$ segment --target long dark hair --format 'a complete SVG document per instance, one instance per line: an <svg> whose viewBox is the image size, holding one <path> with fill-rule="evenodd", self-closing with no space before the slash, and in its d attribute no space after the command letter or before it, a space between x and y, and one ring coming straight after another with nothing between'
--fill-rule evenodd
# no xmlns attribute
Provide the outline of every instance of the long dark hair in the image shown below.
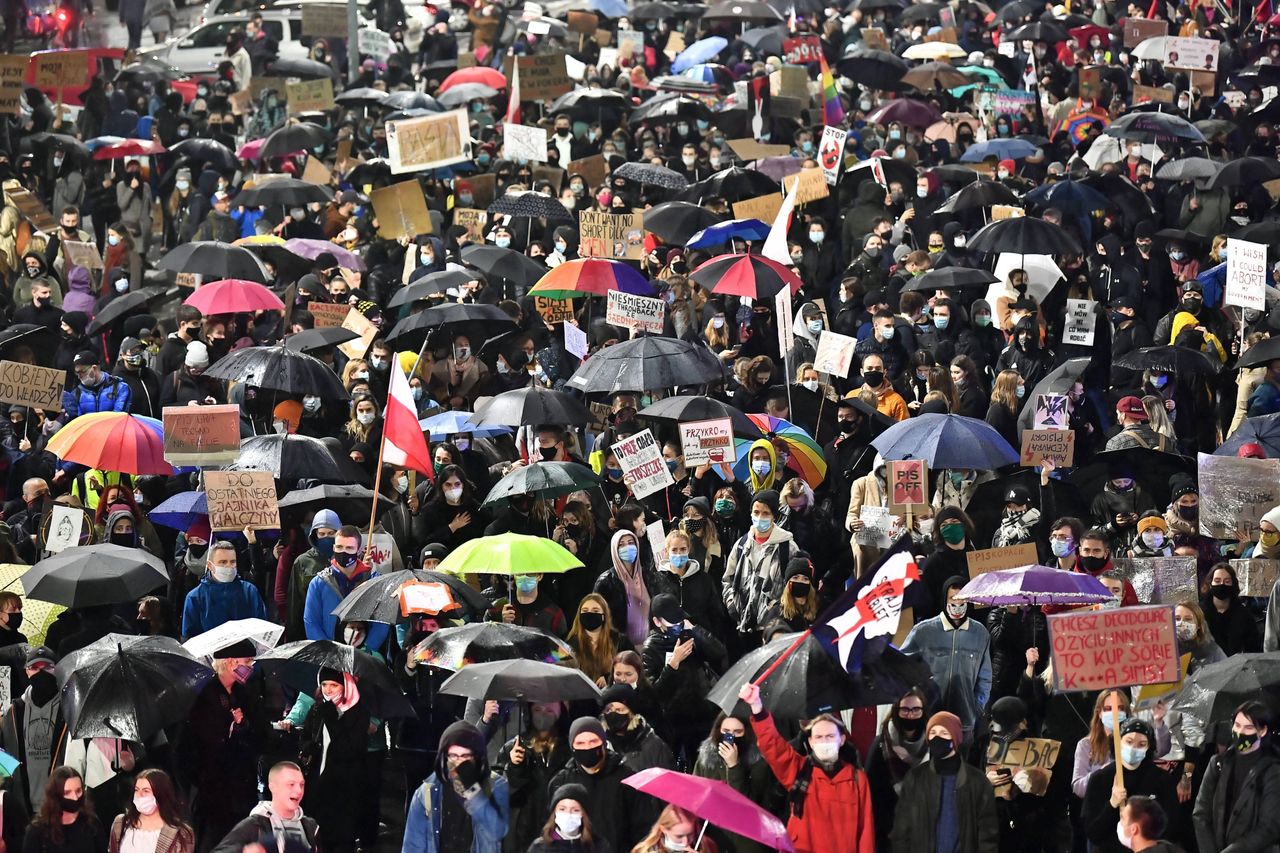
<svg viewBox="0 0 1280 853"><path fill-rule="evenodd" d="M62 818L63 810L61 801L64 795L66 781L70 779L80 779L82 786L82 805L80 814L92 823L96 821L94 816L88 787L80 773L73 768L65 765L53 770L45 787L43 798L31 826L41 828L46 832L48 844L59 845L64 843Z"/></svg>
<svg viewBox="0 0 1280 853"><path fill-rule="evenodd" d="M193 829L184 821L182 804L167 773L159 769L150 769L139 772L134 782L145 780L149 783L158 808L158 813L166 825L176 828L181 846L194 846L195 838ZM137 828L142 818L131 797L127 803L124 815L124 827L129 828Z"/></svg>
<svg viewBox="0 0 1280 853"><path fill-rule="evenodd" d="M474 487L463 468L455 464L450 464L441 468L436 475L436 486L432 490L428 503L434 506L444 507L448 505L444 495L443 483L452 477L457 476L462 483L462 492L459 502L459 507L474 503ZM454 450L455 457L458 452Z"/></svg>

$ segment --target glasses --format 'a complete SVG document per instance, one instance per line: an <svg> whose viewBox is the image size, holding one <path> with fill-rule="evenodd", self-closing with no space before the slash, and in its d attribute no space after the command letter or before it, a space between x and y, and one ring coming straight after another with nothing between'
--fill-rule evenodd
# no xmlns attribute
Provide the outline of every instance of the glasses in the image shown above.
<svg viewBox="0 0 1280 853"><path fill-rule="evenodd" d="M918 707L900 706L899 711L900 715L905 716L922 716L924 711L923 707Z"/></svg>

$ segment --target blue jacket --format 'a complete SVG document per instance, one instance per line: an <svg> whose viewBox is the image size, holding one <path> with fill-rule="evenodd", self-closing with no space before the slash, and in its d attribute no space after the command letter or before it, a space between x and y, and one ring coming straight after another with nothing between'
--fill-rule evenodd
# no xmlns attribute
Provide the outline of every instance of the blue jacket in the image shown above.
<svg viewBox="0 0 1280 853"><path fill-rule="evenodd" d="M958 716L966 733L972 731L990 697L992 681L992 666L989 634L985 626L970 617L957 629L951 628L943 614L915 624L901 647L904 653L919 653L929 666L941 693L940 710L950 711Z"/></svg>
<svg viewBox="0 0 1280 853"><path fill-rule="evenodd" d="M369 571L368 575L358 574L349 580L342 572L331 566L320 571L311 581L307 588L303 619L307 640L341 640L337 635L338 619L332 613L347 595L361 582L376 576L376 572ZM369 648L377 649L382 647L387 638L389 628L386 624L369 622L366 643Z"/></svg>
<svg viewBox="0 0 1280 853"><path fill-rule="evenodd" d="M479 793L464 801L464 806L472 821L473 837L471 853L501 853L502 841L508 830L509 814L509 795L507 779L493 772L489 777L491 792L487 795ZM439 838L441 830L440 819L442 812L442 788L434 773L416 790L409 808L403 836L402 853L440 853ZM430 795L430 805L425 799Z"/></svg>
<svg viewBox="0 0 1280 853"><path fill-rule="evenodd" d="M182 635L185 640L232 620L256 617L263 619L269 618L261 595L253 584L243 579L225 583L216 582L207 573L195 588L188 593L183 610Z"/></svg>
<svg viewBox="0 0 1280 853"><path fill-rule="evenodd" d="M64 423L80 415L102 412L128 412L131 401L131 387L112 374L102 373L102 380L97 387L90 389L79 383L73 390L63 392Z"/></svg>

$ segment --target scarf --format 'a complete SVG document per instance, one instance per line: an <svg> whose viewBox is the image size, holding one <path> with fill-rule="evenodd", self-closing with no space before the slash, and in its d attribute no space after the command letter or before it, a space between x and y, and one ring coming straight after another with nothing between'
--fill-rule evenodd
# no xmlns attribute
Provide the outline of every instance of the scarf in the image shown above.
<svg viewBox="0 0 1280 853"><path fill-rule="evenodd" d="M896 721L890 720L886 726L882 749L884 756L893 776L895 792L899 790L903 779L908 771L922 763L928 755L928 744L922 725L921 736L914 742L905 739L897 726Z"/></svg>
<svg viewBox="0 0 1280 853"><path fill-rule="evenodd" d="M615 567L616 573L623 583L627 601L627 635L634 644L642 644L648 633L650 594L647 589L637 556L636 564L629 568L619 560Z"/></svg>

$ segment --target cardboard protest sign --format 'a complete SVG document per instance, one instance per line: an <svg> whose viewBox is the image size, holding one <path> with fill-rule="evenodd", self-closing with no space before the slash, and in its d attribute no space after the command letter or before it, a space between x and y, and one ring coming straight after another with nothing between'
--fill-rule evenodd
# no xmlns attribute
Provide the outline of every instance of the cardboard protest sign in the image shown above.
<svg viewBox="0 0 1280 853"><path fill-rule="evenodd" d="M574 84L568 75L564 52L549 52L519 57L519 73L520 97L522 101L537 101L551 99L573 90ZM512 77L511 56L504 59L503 71L509 81ZM641 50L644 45L641 39Z"/></svg>
<svg viewBox="0 0 1280 853"><path fill-rule="evenodd" d="M331 168L326 164L322 158L314 156L308 156L302 176L302 180L324 186L329 184L333 175Z"/></svg>
<svg viewBox="0 0 1280 853"><path fill-rule="evenodd" d="M315 328L340 327L351 309L346 303L322 303L313 301L308 303L307 309L315 319Z"/></svg>
<svg viewBox="0 0 1280 853"><path fill-rule="evenodd" d="M58 226L49 210L38 196L24 189L16 189L7 191L8 196L18 210L36 229L50 233L56 230Z"/></svg>
<svg viewBox="0 0 1280 853"><path fill-rule="evenodd" d="M1199 453L1197 482L1200 490L1199 535L1215 538L1235 540L1247 535L1260 517L1280 502L1280 459L1252 459Z"/></svg>
<svg viewBox="0 0 1280 853"><path fill-rule="evenodd" d="M772 97L785 97L798 99L806 103L809 99L809 75L805 68L795 65L784 65L770 72L769 77L770 93Z"/></svg>
<svg viewBox="0 0 1280 853"><path fill-rule="evenodd" d="M1018 545L972 551L966 553L967 567L971 579L987 572L1018 568L1038 564L1038 554L1034 543L1023 543Z"/></svg>
<svg viewBox="0 0 1280 853"><path fill-rule="evenodd" d="M644 53L644 46L643 33L635 30L620 30L615 33L619 58L641 58Z"/></svg>
<svg viewBox="0 0 1280 853"><path fill-rule="evenodd" d="M532 177L535 185L543 181L549 184L554 195L558 195L564 184L566 174L565 170L558 167L544 164L540 164L532 166Z"/></svg>
<svg viewBox="0 0 1280 853"><path fill-rule="evenodd" d="M1268 245L1234 238L1227 238L1228 256L1224 303L1229 305L1258 310L1266 310L1265 296L1267 275Z"/></svg>
<svg viewBox="0 0 1280 853"><path fill-rule="evenodd" d="M1101 81L1101 68L1096 66L1081 68L1078 72L1078 90L1081 97L1099 97Z"/></svg>
<svg viewBox="0 0 1280 853"><path fill-rule="evenodd" d="M50 508L51 517L45 542L44 550L50 553L59 553L67 548L80 545L85 523L85 510L54 503Z"/></svg>
<svg viewBox="0 0 1280 853"><path fill-rule="evenodd" d="M164 457L171 465L207 467L235 462L240 452L240 409L237 404L201 406L165 406L162 413L163 423Z"/></svg>
<svg viewBox="0 0 1280 853"><path fill-rule="evenodd" d="M661 453L661 448L648 428L612 445L612 450L624 471L623 478L635 497L642 499L675 483Z"/></svg>
<svg viewBox="0 0 1280 853"><path fill-rule="evenodd" d="M260 471L205 471L204 476L211 530L215 532L240 531L247 527L253 530L279 529L278 500L272 473Z"/></svg>
<svg viewBox="0 0 1280 853"><path fill-rule="evenodd" d="M496 175L492 173L488 173L481 175L475 175L465 178L459 178L455 180L455 203L462 208L474 208L485 210L494 201L496 194Z"/></svg>
<svg viewBox="0 0 1280 853"><path fill-rule="evenodd" d="M87 76L89 55L87 50L59 50L39 53L33 57L35 62L34 87L40 89L60 89L83 84Z"/></svg>
<svg viewBox="0 0 1280 853"><path fill-rule="evenodd" d="M1044 459L1051 459L1058 467L1069 467L1073 464L1074 458L1075 430L1066 429L1023 430L1020 463L1021 467L1033 467L1041 465Z"/></svg>
<svg viewBox="0 0 1280 853"><path fill-rule="evenodd" d="M327 111L335 106L332 78L322 78L314 80L308 80L286 83L289 114L297 114L307 112Z"/></svg>
<svg viewBox="0 0 1280 853"><path fill-rule="evenodd" d="M805 35L792 38L784 39L782 44L785 63L789 65L803 65L813 62L819 62L822 56L821 42L817 35Z"/></svg>
<svg viewBox="0 0 1280 853"><path fill-rule="evenodd" d="M756 197L733 203L732 210L734 219L757 219L769 225L775 220L784 200L783 196L780 192L762 196Z"/></svg>
<svg viewBox="0 0 1280 853"><path fill-rule="evenodd" d="M547 134L545 128L508 123L504 127L503 141L504 151L508 159L535 162L547 162Z"/></svg>
<svg viewBox="0 0 1280 853"><path fill-rule="evenodd" d="M1194 556L1169 556L1171 557L1115 558L1112 574L1131 583L1140 601L1144 604L1175 604L1180 601L1198 599L1196 561Z"/></svg>
<svg viewBox="0 0 1280 853"><path fill-rule="evenodd" d="M929 505L928 493L928 472L926 460L920 459L888 461L889 508L894 514L918 513L926 511Z"/></svg>
<svg viewBox="0 0 1280 853"><path fill-rule="evenodd" d="M819 168L802 168L799 172L785 177L783 181L784 191L789 192L793 184L799 183L796 195L796 204L801 205L828 197L831 191L823 170Z"/></svg>
<svg viewBox="0 0 1280 853"><path fill-rule="evenodd" d="M586 11L569 11L567 15L567 29L572 32L576 32L586 35L593 35L599 28L599 19L594 13Z"/></svg>
<svg viewBox="0 0 1280 853"><path fill-rule="evenodd" d="M785 156L790 153L790 147L784 144L763 144L753 138L727 140L731 150L741 159L748 162L759 159L780 156Z"/></svg>
<svg viewBox="0 0 1280 853"><path fill-rule="evenodd" d="M1170 67L1210 72L1217 72L1219 53L1221 43L1215 39L1199 38L1166 37L1164 44L1164 64Z"/></svg>
<svg viewBox="0 0 1280 853"><path fill-rule="evenodd" d="M453 221L455 225L466 228L468 236L475 243L483 243L485 231L487 224L487 211L481 209L471 208L455 207L453 211Z"/></svg>
<svg viewBox="0 0 1280 853"><path fill-rule="evenodd" d="M863 524L863 528L855 533L855 540L858 545L883 548L889 547L892 542L890 534L894 519L887 507L865 505L860 508L859 519Z"/></svg>
<svg viewBox="0 0 1280 853"><path fill-rule="evenodd" d="M281 77L253 76L250 82L249 91L251 96L250 101L258 101L262 92L269 89L274 91L280 100L287 101L287 94L286 79Z"/></svg>
<svg viewBox="0 0 1280 853"><path fill-rule="evenodd" d="M1034 429L1038 430L1053 429L1068 429L1067 395L1061 394L1045 394L1037 397L1034 419Z"/></svg>
<svg viewBox="0 0 1280 853"><path fill-rule="evenodd" d="M385 62L391 55L393 48L393 43L390 35L375 28L363 27L358 32L357 43L359 52L366 54L377 60Z"/></svg>
<svg viewBox="0 0 1280 853"><path fill-rule="evenodd" d="M1260 559L1236 559L1229 562L1236 574L1239 585L1239 594L1243 596L1264 598L1269 597L1280 577L1280 560Z"/></svg>
<svg viewBox="0 0 1280 853"><path fill-rule="evenodd" d="M1067 305L1066 324L1063 337L1064 343L1083 346L1093 346L1098 315L1098 302L1091 300L1067 299Z"/></svg>
<svg viewBox="0 0 1280 853"><path fill-rule="evenodd" d="M1025 211L1021 208L1009 205L994 205L991 209L991 217L992 221L1025 216Z"/></svg>
<svg viewBox="0 0 1280 853"><path fill-rule="evenodd" d="M470 134L466 110L453 111L386 123L388 154L393 174L400 174L453 164L470 159Z"/></svg>
<svg viewBox="0 0 1280 853"><path fill-rule="evenodd" d="M1055 688L1059 691L1089 691L1174 681L1179 678L1179 661L1172 606L1154 605L1094 611L1073 611L1048 616Z"/></svg>
<svg viewBox="0 0 1280 853"><path fill-rule="evenodd" d="M347 4L310 2L302 4L302 36L330 38L346 38L348 34Z"/></svg>
<svg viewBox="0 0 1280 853"><path fill-rule="evenodd" d="M66 371L9 361L0 361L0 402L14 404L56 412L62 412L62 396L66 381Z"/></svg>
<svg viewBox="0 0 1280 853"><path fill-rule="evenodd" d="M645 332L662 333L665 305L664 300L630 294L616 290L609 290L607 300L606 323Z"/></svg>
<svg viewBox="0 0 1280 853"><path fill-rule="evenodd" d="M433 230L430 214L422 187L416 179L411 179L374 190L368 195L378 222L378 234L382 239L395 240L401 237L414 237L424 234L431 234Z"/></svg>
<svg viewBox="0 0 1280 853"><path fill-rule="evenodd" d="M338 349L351 359L364 357L378 333L378 328L371 321L355 308L351 307L341 326L361 336L357 339L338 345Z"/></svg>
<svg viewBox="0 0 1280 853"><path fill-rule="evenodd" d="M21 110L21 103L20 98L25 86L25 77L30 58L26 55L0 54L0 113L14 115L18 115Z"/></svg>
<svg viewBox="0 0 1280 853"><path fill-rule="evenodd" d="M549 325L574 319L572 299L557 299L534 295L534 301L535 309L544 322Z"/></svg>
<svg viewBox="0 0 1280 853"><path fill-rule="evenodd" d="M1040 796L1045 794L1061 750L1061 741L1028 737L1006 741L1000 738L991 738L988 744L986 759L987 770L996 770L1003 780L994 784L998 796L1004 787L1011 784L1014 775L1025 772L1030 780L1030 794Z"/></svg>
<svg viewBox="0 0 1280 853"><path fill-rule="evenodd" d="M1151 20L1140 18L1127 18L1124 23L1123 30L1124 47L1133 48L1150 38L1163 37L1168 34L1168 23L1161 19Z"/></svg>
<svg viewBox="0 0 1280 853"><path fill-rule="evenodd" d="M869 49L884 50L889 50L887 39L885 34L881 29L872 27L873 28L862 28L861 33L863 46Z"/></svg>
<svg viewBox="0 0 1280 853"><path fill-rule="evenodd" d="M580 237L578 253L580 257L600 257L621 260L641 260L644 254L643 247L644 234L643 213L615 214L583 210L579 214L579 227Z"/></svg>
<svg viewBox="0 0 1280 853"><path fill-rule="evenodd" d="M719 464L723 462L733 462L735 457L732 421L728 418L684 422L679 424L684 463L687 468L705 464Z"/></svg>
<svg viewBox="0 0 1280 853"><path fill-rule="evenodd" d="M818 347L815 353L814 366L819 372L844 378L848 377L857 341L854 337L847 336L825 329L819 337Z"/></svg>
<svg viewBox="0 0 1280 853"><path fill-rule="evenodd" d="M1133 695L1134 705L1138 710L1146 710L1152 708L1158 702L1168 700L1181 689L1187 675L1191 659L1191 652L1182 654L1179 660L1179 680L1172 682L1168 682L1139 686Z"/></svg>
<svg viewBox="0 0 1280 853"><path fill-rule="evenodd" d="M457 608L457 604L448 587L438 582L428 582L410 581L401 585L398 591L401 615L406 616L415 613L435 615Z"/></svg>
<svg viewBox="0 0 1280 853"><path fill-rule="evenodd" d="M569 162L566 171L569 176L580 175L586 182L589 187L595 187L603 183L608 173L608 166L603 154L596 154Z"/></svg>
<svg viewBox="0 0 1280 853"><path fill-rule="evenodd" d="M844 158L844 149L848 132L844 130L829 125L824 128L818 148L818 161L828 186L836 186Z"/></svg>
<svg viewBox="0 0 1280 853"><path fill-rule="evenodd" d="M581 359L585 359L589 351L589 344L586 332L571 322L563 322L564 344L566 351Z"/></svg>
<svg viewBox="0 0 1280 853"><path fill-rule="evenodd" d="M1173 104L1175 94L1172 90L1161 87L1157 87L1135 84L1133 88L1133 102L1137 104L1148 102L1167 104Z"/></svg>
<svg viewBox="0 0 1280 853"><path fill-rule="evenodd" d="M204 274L187 272L178 272L173 274L175 287L197 289L203 284Z"/></svg>
<svg viewBox="0 0 1280 853"><path fill-rule="evenodd" d="M62 240L61 244L66 262L71 265L91 270L103 269L103 261L95 243L67 240Z"/></svg>

